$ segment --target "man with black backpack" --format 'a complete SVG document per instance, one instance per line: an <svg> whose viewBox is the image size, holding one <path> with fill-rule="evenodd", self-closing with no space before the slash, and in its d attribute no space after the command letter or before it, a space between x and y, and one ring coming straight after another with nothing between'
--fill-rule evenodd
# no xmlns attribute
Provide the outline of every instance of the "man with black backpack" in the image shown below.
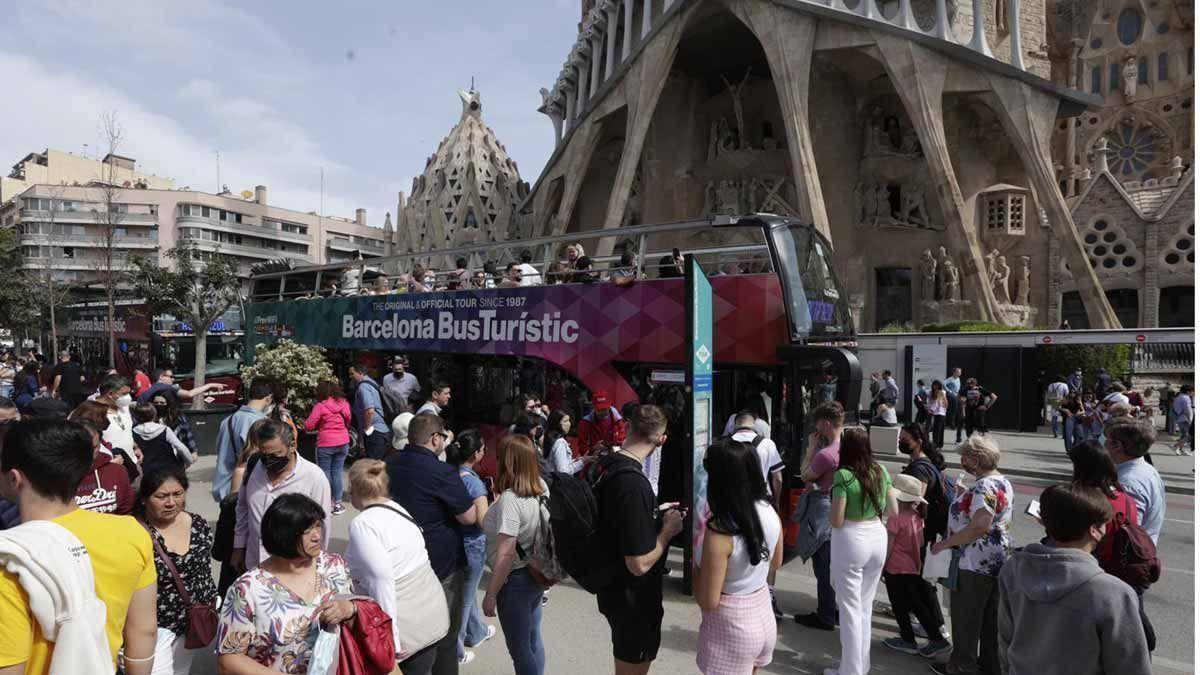
<svg viewBox="0 0 1200 675"><path fill-rule="evenodd" d="M1031 544L1017 551L1000 571L998 625L1002 671L1014 675L1074 672L1081 675L1149 675L1151 669L1150 654L1139 614L1139 602L1132 587L1102 570L1092 553L1105 535L1105 525L1113 515L1108 497L1099 489L1075 484L1048 487L1040 497L1040 517L1050 544Z"/></svg>
<svg viewBox="0 0 1200 675"><path fill-rule="evenodd" d="M596 484L599 513L597 534L602 550L614 569L613 579L597 591L598 608L610 624L616 675L646 674L660 647L662 614L662 577L670 541L682 531L684 513L678 504L657 505L653 490L642 469L645 458L666 441L667 420L661 409L652 405L639 405L627 421L626 438L620 449L596 462L596 470L602 475Z"/></svg>
<svg viewBox="0 0 1200 675"><path fill-rule="evenodd" d="M349 375L355 383L353 411L358 422L363 441L366 458L384 460L391 447L391 434L389 425L390 421L385 414L382 391L378 384L370 378L364 365L355 364L349 367Z"/></svg>
<svg viewBox="0 0 1200 675"><path fill-rule="evenodd" d="M734 429L730 436L732 440L751 444L757 454L765 482L772 497L772 502L777 510L782 493L783 474L786 464L782 459L775 442L768 437L764 437L756 427L759 419L755 413L749 410L741 410L734 418ZM771 596L773 611L778 622L782 619L783 613L778 604L775 593L775 570L768 574L768 586Z"/></svg>

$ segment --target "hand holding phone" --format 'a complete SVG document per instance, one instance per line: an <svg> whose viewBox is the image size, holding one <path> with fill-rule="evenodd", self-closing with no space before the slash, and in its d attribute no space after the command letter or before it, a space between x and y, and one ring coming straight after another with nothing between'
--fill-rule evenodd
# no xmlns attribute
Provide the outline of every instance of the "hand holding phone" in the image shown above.
<svg viewBox="0 0 1200 675"><path fill-rule="evenodd" d="M1026 514L1041 522L1040 513L1040 502L1037 500L1031 500L1025 511Z"/></svg>

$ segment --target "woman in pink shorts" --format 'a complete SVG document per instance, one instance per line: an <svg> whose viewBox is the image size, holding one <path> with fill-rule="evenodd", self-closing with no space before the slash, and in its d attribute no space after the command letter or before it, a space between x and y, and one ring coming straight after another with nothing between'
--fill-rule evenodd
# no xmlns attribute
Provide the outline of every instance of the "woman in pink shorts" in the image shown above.
<svg viewBox="0 0 1200 675"><path fill-rule="evenodd" d="M698 638L697 665L704 675L745 675L771 663L777 632L767 581L769 573L781 566L783 553L781 520L771 505L756 451L749 443L723 439L707 449L703 465L708 474L707 505L711 515L708 519L697 573L695 598L702 611L702 621Z"/></svg>

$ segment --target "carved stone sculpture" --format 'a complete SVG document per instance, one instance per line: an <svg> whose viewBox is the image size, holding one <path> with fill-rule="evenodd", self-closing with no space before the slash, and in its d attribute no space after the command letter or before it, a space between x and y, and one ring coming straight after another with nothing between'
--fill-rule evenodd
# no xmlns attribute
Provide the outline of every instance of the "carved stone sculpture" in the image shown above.
<svg viewBox="0 0 1200 675"><path fill-rule="evenodd" d="M738 148L747 148L749 145L746 133L743 107L742 100L742 91L750 76L752 68L748 67L743 78L736 86L731 83L722 74L722 79L730 93L732 100L735 118Z"/></svg>
<svg viewBox="0 0 1200 675"><path fill-rule="evenodd" d="M995 260L993 283L993 291L999 304L1012 304L1009 289L1009 283L1011 271L1007 264L1004 256L998 256Z"/></svg>
<svg viewBox="0 0 1200 675"><path fill-rule="evenodd" d="M926 208L924 187L918 184L914 184L902 190L902 205L900 211L900 220L911 225L926 227L930 225L929 216Z"/></svg>
<svg viewBox="0 0 1200 675"><path fill-rule="evenodd" d="M717 156L737 149L737 142L734 132L730 127L727 118L723 117L717 122L716 131L716 142Z"/></svg>
<svg viewBox="0 0 1200 675"><path fill-rule="evenodd" d="M922 295L922 300L931 302L936 301L937 279L937 271L938 263L934 258L930 250L926 248L921 255L921 262L922 285L921 289Z"/></svg>
<svg viewBox="0 0 1200 675"><path fill-rule="evenodd" d="M736 181L729 180L722 180L717 187L716 194L716 213L726 215L735 215L740 212L739 197L739 187Z"/></svg>
<svg viewBox="0 0 1200 675"><path fill-rule="evenodd" d="M1135 58L1131 57L1125 60L1122 70L1122 75L1124 82L1124 97L1127 103L1131 102L1135 99L1137 85L1138 73L1138 69Z"/></svg>
<svg viewBox="0 0 1200 675"><path fill-rule="evenodd" d="M1031 260L1029 256L1021 256L1022 266L1017 284L1017 304L1024 306L1029 306L1031 268L1030 263Z"/></svg>
<svg viewBox="0 0 1200 675"><path fill-rule="evenodd" d="M959 287L960 281L959 272L955 264L951 258L947 257L943 257L942 266L943 292L942 297L943 301L955 301L959 300Z"/></svg>

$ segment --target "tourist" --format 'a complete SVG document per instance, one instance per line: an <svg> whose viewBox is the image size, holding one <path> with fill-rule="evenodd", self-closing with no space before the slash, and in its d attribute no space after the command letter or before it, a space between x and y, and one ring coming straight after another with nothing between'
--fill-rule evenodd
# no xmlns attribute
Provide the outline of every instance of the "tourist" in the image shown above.
<svg viewBox="0 0 1200 675"><path fill-rule="evenodd" d="M1071 390L1060 403L1059 408L1063 421L1062 438L1067 452L1079 442L1083 440L1084 431L1081 421L1083 406L1078 393Z"/></svg>
<svg viewBox="0 0 1200 675"><path fill-rule="evenodd" d="M796 622L807 627L832 632L838 623L838 612L835 591L831 581L831 530L829 516L831 505L830 495L835 475L840 463L840 447L845 410L838 401L819 404L812 413L814 431L808 437L807 452L801 467L801 478L809 487L797 509L800 531L797 548L802 559L811 558L817 583L817 609L809 614L795 616Z"/></svg>
<svg viewBox="0 0 1200 675"><path fill-rule="evenodd" d="M99 396L94 400L106 406L110 424L104 432L104 439L112 448L122 450L136 463L139 453L134 440L133 429L134 424L130 409L133 401L128 381L118 375L110 375L101 380L99 387Z"/></svg>
<svg viewBox="0 0 1200 675"><path fill-rule="evenodd" d="M673 257L669 255L663 255L658 262L658 279L683 277L683 273L678 268Z"/></svg>
<svg viewBox="0 0 1200 675"><path fill-rule="evenodd" d="M597 593L598 608L610 624L616 673L647 673L659 649L663 614L662 577L670 541L682 531L684 512L677 503L658 505L653 491L642 471L642 465L653 450L666 442L667 419L661 409L652 405L639 405L630 419L627 437L619 450L598 460L608 477L598 486L598 536L604 551L617 569L614 579Z"/></svg>
<svg viewBox="0 0 1200 675"><path fill-rule="evenodd" d="M444 408L448 405L451 399L451 389L449 384L443 381L435 380L431 385L429 396L424 404L418 409L416 414L424 414L426 413L441 416Z"/></svg>
<svg viewBox="0 0 1200 675"><path fill-rule="evenodd" d="M1095 440L1100 438L1103 430L1102 416L1098 405L1092 392L1086 392L1082 394L1081 411L1076 417L1076 432L1081 440Z"/></svg>
<svg viewBox="0 0 1200 675"><path fill-rule="evenodd" d="M327 537L327 510L304 494L282 494L267 508L257 528L264 534L262 545L269 557L237 579L224 600L216 641L219 668L221 673L255 673L267 671L300 675L307 673L316 632L322 626L338 625L352 618L356 611L353 601L342 597L351 592L351 580L347 565L341 557L323 550L323 542Z"/></svg>
<svg viewBox="0 0 1200 675"><path fill-rule="evenodd" d="M1071 375L1067 376L1066 383L1070 392L1082 394L1083 382L1082 370L1079 368L1075 368Z"/></svg>
<svg viewBox="0 0 1200 675"><path fill-rule="evenodd" d="M522 269L519 262L511 262L506 266L504 276L497 287L500 288L520 288L523 284Z"/></svg>
<svg viewBox="0 0 1200 675"><path fill-rule="evenodd" d="M486 450L481 436L477 431L469 429L462 432L446 447L446 462L459 467L459 475L469 496L473 500L477 524L460 526L466 560L462 609L462 624L458 637L457 651L460 665L466 665L475 659L475 653L467 651L466 647L475 647L495 635L495 627L487 624L480 609L475 600L487 555L487 542L485 534L479 523L483 523L488 510L488 490L474 468L483 458Z"/></svg>
<svg viewBox="0 0 1200 675"><path fill-rule="evenodd" d="M180 407L180 401L191 401L197 396L201 396L210 391L219 391L224 387L219 383L210 383L188 390L181 387L176 383L173 368L156 370L155 383L149 386L136 397L136 402L150 402L156 396L164 396L174 399L175 407Z"/></svg>
<svg viewBox="0 0 1200 675"><path fill-rule="evenodd" d="M455 268L450 275L447 285L447 290L462 290L468 288L469 282L469 274L468 270L469 262L467 258L458 256L455 260Z"/></svg>
<svg viewBox="0 0 1200 675"><path fill-rule="evenodd" d="M516 675L542 675L546 669L546 656L541 634L542 600L543 590L526 558L532 551L543 527L548 527L549 515L542 503L550 491L540 476L536 450L530 438L520 435L509 435L500 444L497 454L496 502L487 512L483 525L487 538L487 560L492 572L482 604L483 615L490 617L498 616Z"/></svg>
<svg viewBox="0 0 1200 675"><path fill-rule="evenodd" d="M923 515L924 524L925 544L931 544L939 538L946 536L949 516L950 502L948 498L945 477L946 466L944 456L939 449L931 445L929 438L922 427L914 423L905 425L901 428L898 439L898 450L909 457L909 461L901 473L917 478L924 486L922 494L926 504Z"/></svg>
<svg viewBox="0 0 1200 675"><path fill-rule="evenodd" d="M1100 403L1101 410L1110 415L1109 410L1113 405L1129 405L1129 399L1125 392L1124 385L1119 382L1111 384L1109 393L1103 397Z"/></svg>
<svg viewBox="0 0 1200 675"><path fill-rule="evenodd" d="M887 553L888 536L882 521L883 516L891 518L897 514L896 498L891 493L891 479L885 468L872 460L869 437L865 430L851 429L843 432L839 452L839 467L835 474L831 491L831 566L839 613L841 660L837 669L826 669L825 675L865 675L870 669L871 618L875 594Z"/></svg>
<svg viewBox="0 0 1200 675"><path fill-rule="evenodd" d="M192 454L198 454L198 450L188 417L178 408L178 398L160 393L150 397L149 402L154 406L159 421L172 431L188 450Z"/></svg>
<svg viewBox="0 0 1200 675"><path fill-rule="evenodd" d="M581 453L590 454L620 447L624 442L626 434L626 425L619 412L612 408L612 402L606 390L600 389L594 392L592 399L592 411L579 421L577 438Z"/></svg>
<svg viewBox="0 0 1200 675"><path fill-rule="evenodd" d="M949 409L949 399L943 383L939 380L934 380L931 385L928 401L929 435L934 447L941 451L944 445L944 435L947 413Z"/></svg>
<svg viewBox="0 0 1200 675"><path fill-rule="evenodd" d="M486 275L485 288L496 288L503 277L497 266L495 261L488 260L484 262L483 269Z"/></svg>
<svg viewBox="0 0 1200 675"><path fill-rule="evenodd" d="M144 472L168 464L180 467L189 466L197 460L199 455L193 455L187 446L167 427L158 421L157 410L149 403L138 403L132 408L134 442L142 453L141 464Z"/></svg>
<svg viewBox="0 0 1200 675"><path fill-rule="evenodd" d="M73 414L71 419L82 425L88 432L91 439L93 451L93 460L89 474L85 475L76 489L75 504L79 508L99 513L111 513L115 515L127 515L133 511L135 496L128 474L123 466L114 462L113 455L105 451L101 437L103 431L94 417ZM103 425L107 426L108 422L107 418L101 414L100 419Z"/></svg>
<svg viewBox="0 0 1200 675"><path fill-rule="evenodd" d="M870 402L872 407L877 406L881 385L880 376L878 372L871 372L869 376L869 386Z"/></svg>
<svg viewBox="0 0 1200 675"><path fill-rule="evenodd" d="M924 494L927 487L913 475L900 474L894 480L895 496L898 503L898 513L888 518L886 525L889 542L883 570L883 578L891 606L898 625L900 636L883 640L884 646L897 651L932 659L949 653L951 646L941 633L944 621L935 590L931 584L922 577L924 548L928 537L924 531L925 524L919 506L927 504ZM915 615L930 641L922 647L917 644L910 614Z"/></svg>
<svg viewBox="0 0 1200 675"><path fill-rule="evenodd" d="M581 243L574 243L568 245L565 249L564 253L565 257L565 263L570 269L574 269L578 259L585 256L585 250Z"/></svg>
<svg viewBox="0 0 1200 675"><path fill-rule="evenodd" d="M269 377L257 377L249 384L248 401L220 425L217 438L217 457L215 471L212 483L212 495L215 501L222 502L230 493L230 483L233 471L245 446L250 426L258 420L267 418L264 411L272 404L273 383Z"/></svg>
<svg viewBox="0 0 1200 675"><path fill-rule="evenodd" d="M272 504L286 494L298 494L309 498L320 507L325 515L323 525L324 541L327 545L330 531L330 485L321 469L297 454L290 428L275 421L269 421L257 429L255 436L259 460L246 476L244 485L238 493L235 533L231 561L234 567L246 570L254 568L271 553L264 541L272 535L259 527L265 522L264 515Z"/></svg>
<svg viewBox="0 0 1200 675"><path fill-rule="evenodd" d="M536 268L531 264L533 260L533 253L528 249L523 249L520 254L520 262L518 266L521 276L520 282L522 286L538 286L542 285L542 277Z"/></svg>
<svg viewBox="0 0 1200 675"><path fill-rule="evenodd" d="M703 612L697 643L697 666L702 673L750 673L771 663L777 635L769 577L783 562L782 524L763 481L759 457L750 444L730 438L719 440L705 451L703 466L709 477L707 487L707 506L711 514L705 525L699 568L695 583L695 599Z"/></svg>
<svg viewBox="0 0 1200 675"><path fill-rule="evenodd" d="M634 283L639 277L636 255L631 250L626 250L621 255L620 261L618 266L611 269L609 273L610 280L616 285L622 287L628 286Z"/></svg>
<svg viewBox="0 0 1200 675"><path fill-rule="evenodd" d="M366 457L373 459L383 459L388 453L390 445L390 428L384 414L380 387L369 375L362 363L349 366L349 374L354 384L354 400L353 411L357 420Z"/></svg>
<svg viewBox="0 0 1200 675"><path fill-rule="evenodd" d="M0 362L0 397L11 399L13 396L13 382L20 369L15 357L8 353Z"/></svg>
<svg viewBox="0 0 1200 675"><path fill-rule="evenodd" d="M923 426L928 426L929 422L929 392L923 379L918 379L916 383L916 390L913 397L913 402L916 413L915 422Z"/></svg>
<svg viewBox="0 0 1200 675"><path fill-rule="evenodd" d="M211 568L212 533L206 520L201 515L186 511L188 479L183 467L160 465L147 471L140 484L137 503L139 518L150 534L155 547L155 562L157 573L157 613L158 629L153 673L165 675L189 675L194 657L202 648L188 649L186 645L190 606L200 604L215 608L217 596ZM186 591L186 598L180 591L180 585Z"/></svg>
<svg viewBox="0 0 1200 675"><path fill-rule="evenodd" d="M460 526L477 524L477 510L458 473L458 468L439 460L438 455L443 453L448 437L443 420L435 414L423 413L415 416L409 424L408 433L409 443L403 451L390 454L387 459L387 471L392 499L405 508L421 528L432 567L442 586L448 606L452 608L448 633L437 643L434 673L458 673L457 639L461 626L464 589L465 564Z"/></svg>
<svg viewBox="0 0 1200 675"><path fill-rule="evenodd" d="M570 272L568 267L562 262L556 261L549 266L546 277L548 285L554 285L563 284L570 281Z"/></svg>
<svg viewBox="0 0 1200 675"><path fill-rule="evenodd" d="M549 413L546 407L541 404L540 397L536 394L526 390L519 398L520 409L524 412L540 417L544 423L547 420Z"/></svg>
<svg viewBox="0 0 1200 675"><path fill-rule="evenodd" d="M420 384L418 378L407 370L409 364L406 356L398 355L391 359L391 371L382 378L382 386L387 390L394 392L398 398L406 403L420 390Z"/></svg>
<svg viewBox="0 0 1200 675"><path fill-rule="evenodd" d="M895 427L899 425L898 418L895 408L885 402L880 402L877 407L874 415L870 421L869 426L888 427Z"/></svg>
<svg viewBox="0 0 1200 675"><path fill-rule="evenodd" d="M1045 393L1045 401L1048 419L1050 423L1053 437L1057 438L1059 433L1059 421L1061 405L1070 392L1069 387L1062 377L1055 377L1053 381L1048 386ZM1064 423L1064 437L1066 433Z"/></svg>
<svg viewBox="0 0 1200 675"><path fill-rule="evenodd" d="M554 471L573 475L579 473L593 455L588 455L578 458L573 458L573 452L567 437L570 431L572 421L570 415L562 410L556 410L551 413L546 426L545 439L543 446L544 455L548 465Z"/></svg>
<svg viewBox="0 0 1200 675"><path fill-rule="evenodd" d="M947 394L947 423L955 428L956 435L955 444L962 442L962 430L963 412L961 403L959 399L961 388L961 368L956 367L951 370L951 375L942 381Z"/></svg>
<svg viewBox="0 0 1200 675"><path fill-rule="evenodd" d="M1072 483L1096 489L1102 492L1109 501L1113 515L1122 514L1129 523L1136 524L1140 522L1136 503L1132 498L1121 486L1116 464L1111 456L1101 444L1095 441L1085 441L1074 446L1069 453L1073 468ZM1094 554L1103 566L1114 558L1114 543L1109 537L1096 546ZM1104 526L1106 536L1112 527L1112 518Z"/></svg>
<svg viewBox="0 0 1200 675"><path fill-rule="evenodd" d="M213 558L222 562L218 579L218 596L223 598L230 587L243 570L234 566L231 562L237 518L238 495L245 481L246 474L259 463L257 435L260 428L272 421L264 417L254 422L248 430L245 444L235 461L235 466L230 478L230 493L221 503L214 534Z"/></svg>
<svg viewBox="0 0 1200 675"><path fill-rule="evenodd" d="M1179 438L1173 445L1173 450L1176 455L1192 454L1188 446L1193 443L1192 432L1194 421L1194 406L1193 399L1194 387L1189 384L1184 384L1171 403L1175 428L1179 431Z"/></svg>
<svg viewBox="0 0 1200 675"><path fill-rule="evenodd" d="M575 269L574 281L578 283L593 283L598 281L598 276L593 270L593 261L587 256L581 256L576 260L574 269Z"/></svg>
<svg viewBox="0 0 1200 675"><path fill-rule="evenodd" d="M888 404L890 408L895 408L900 396L899 388L890 370L884 370L882 373L882 380L879 394L880 402Z"/></svg>
<svg viewBox="0 0 1200 675"><path fill-rule="evenodd" d="M1050 486L1040 496L1040 518L1049 540L1046 544L1032 543L1017 551L1000 572L998 623L1000 654L1004 672L1013 675L1041 675L1045 673L1077 673L1081 675L1148 675L1152 672L1149 649L1140 625L1138 599L1130 587L1104 571L1092 554L1104 537L1105 525L1113 515L1109 500L1099 489L1079 484Z"/></svg>
<svg viewBox="0 0 1200 675"><path fill-rule="evenodd" d="M82 367L79 363L73 360L69 351L64 350L59 353L60 363L55 367L51 391L53 396L62 400L72 409L76 408L85 398Z"/></svg>
<svg viewBox="0 0 1200 675"><path fill-rule="evenodd" d="M947 538L932 545L930 551L935 554L951 548L959 548L957 583L951 594L951 626L953 649L948 664L935 663L933 669L939 673L974 672L978 664L987 673L1000 673L999 649L997 639L998 574L1012 552L1010 533L1014 492L1011 484L998 470L1000 450L994 439L972 434L959 448L963 469L975 478L974 485L962 493L951 508Z"/></svg>
<svg viewBox="0 0 1200 675"><path fill-rule="evenodd" d="M817 385L818 393L818 401L822 403L836 400L838 384L832 372L826 372L823 377L823 381Z"/></svg>
<svg viewBox="0 0 1200 675"><path fill-rule="evenodd" d="M1112 385L1112 377L1107 371L1105 367L1101 366L1096 370L1095 387L1095 397L1099 400L1104 398L1109 392Z"/></svg>
<svg viewBox="0 0 1200 675"><path fill-rule="evenodd" d="M392 432L392 446L394 450L402 450L408 445L408 428L411 421L415 415L410 412L402 412L393 421L391 426Z"/></svg>
<svg viewBox="0 0 1200 675"><path fill-rule="evenodd" d="M389 498L389 483L385 462L363 458L353 464L349 474L351 504L361 513L351 522L345 557L356 592L371 597L391 618L397 660L404 675L430 675L436 655L434 646L446 635L450 625L450 612L444 592L431 567L421 530L407 510Z"/></svg>
<svg viewBox="0 0 1200 675"><path fill-rule="evenodd" d="M736 415L734 432L729 436L733 441L747 443L754 449L762 478L770 496L770 503L777 507L783 495L783 471L786 466L780 455L775 442L769 438L761 436L755 428L755 424L758 420L757 415L750 411L741 411ZM783 614L775 597L775 575L773 570L768 580L772 608L777 620L782 620Z"/></svg>
<svg viewBox="0 0 1200 675"><path fill-rule="evenodd" d="M342 503L344 464L349 451L351 438L349 432L352 425L351 412L340 383L331 379L318 384L315 396L316 401L305 423L306 430L317 433L316 459L318 465L327 477L330 486L332 502L332 515L339 515L345 512L345 507Z"/></svg>
<svg viewBox="0 0 1200 675"><path fill-rule="evenodd" d="M30 405L40 392L40 386L38 378L39 368L35 361L26 364L14 378L13 383L13 399L21 413L28 414Z"/></svg>
<svg viewBox="0 0 1200 675"><path fill-rule="evenodd" d="M152 545L147 532L132 518L92 512L75 507L76 488L93 464L94 444L83 426L73 422L31 420L15 423L5 436L0 455L0 496L18 505L22 525L4 533L5 542L16 542L38 557L49 574L68 573L67 561L86 556L91 566L96 599L103 603L105 616L103 629L112 663L102 667L110 673L118 669L118 652L124 652L120 663L125 675L146 675L152 671L157 630L156 603L156 579ZM77 640L75 644L57 645L44 637L30 603L31 596L45 598L48 592L28 568L28 559L7 554L0 557L0 665L27 675L47 675L57 647L63 649L65 661L79 660L90 669L99 665L88 658L102 657L96 640ZM56 536L61 530L34 525L37 521L49 521L69 531L75 541ZM99 611L91 602L77 609ZM45 611L67 611L67 607L45 607ZM66 667L63 672L80 672L84 670ZM72 549L82 543L85 552Z"/></svg>
<svg viewBox="0 0 1200 675"><path fill-rule="evenodd" d="M1105 435L1105 448L1116 464L1118 477L1122 489L1131 497L1137 506L1138 522L1156 544L1164 522L1166 506L1164 485L1160 473L1143 459L1155 439L1154 430L1149 424L1131 419L1118 419L1108 426Z"/></svg>
<svg viewBox="0 0 1200 675"><path fill-rule="evenodd" d="M960 401L963 405L964 423L967 438L976 433L984 434L988 433L986 415L988 410L995 404L999 397L994 393L982 387L975 378L968 378L964 388L960 393Z"/></svg>
<svg viewBox="0 0 1200 675"><path fill-rule="evenodd" d="M471 278L470 288L474 290L488 288L491 280L483 269L477 269L473 274Z"/></svg>

